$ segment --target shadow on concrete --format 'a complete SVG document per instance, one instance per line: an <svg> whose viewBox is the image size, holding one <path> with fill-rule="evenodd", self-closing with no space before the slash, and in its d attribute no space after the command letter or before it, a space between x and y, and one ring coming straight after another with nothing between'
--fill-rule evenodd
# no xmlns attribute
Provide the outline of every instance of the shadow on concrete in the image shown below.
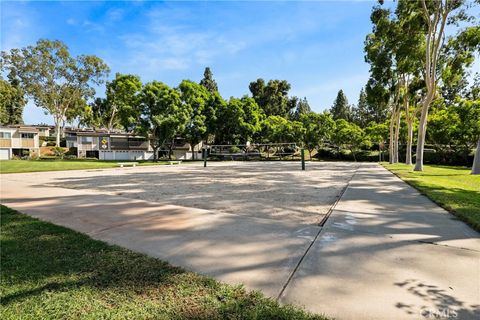
<svg viewBox="0 0 480 320"><path fill-rule="evenodd" d="M410 315L421 314L424 318L431 319L445 318L464 319L480 319L480 304L468 304L453 296L454 288L440 288L439 286L428 284L416 279L408 279L404 281L395 283L394 285L406 290L407 293L419 298L426 303L422 305L417 305L398 302L395 306Z"/></svg>
<svg viewBox="0 0 480 320"><path fill-rule="evenodd" d="M241 288L230 288L212 279L193 274L156 259L116 247L109 246L102 242L92 240L86 236L58 226L44 223L2 209L2 274L6 275L0 305L11 310L17 308L17 317L34 315L38 318L54 317L79 317L87 315L111 318L130 316L157 317L172 319L214 319L243 317L247 314L260 315L264 318L273 318L288 314L290 319L307 318L300 311L288 309L287 313L271 301L265 301L254 293L249 293Z"/></svg>

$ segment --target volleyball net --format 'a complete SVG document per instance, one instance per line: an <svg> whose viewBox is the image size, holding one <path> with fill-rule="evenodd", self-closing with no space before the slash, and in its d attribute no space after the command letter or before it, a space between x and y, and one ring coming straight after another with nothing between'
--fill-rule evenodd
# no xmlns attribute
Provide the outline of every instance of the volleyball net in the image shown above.
<svg viewBox="0 0 480 320"><path fill-rule="evenodd" d="M204 151L208 160L277 160L292 159L298 155L300 149L297 147L296 143L265 143L259 144L251 143L246 144L228 145L206 145Z"/></svg>

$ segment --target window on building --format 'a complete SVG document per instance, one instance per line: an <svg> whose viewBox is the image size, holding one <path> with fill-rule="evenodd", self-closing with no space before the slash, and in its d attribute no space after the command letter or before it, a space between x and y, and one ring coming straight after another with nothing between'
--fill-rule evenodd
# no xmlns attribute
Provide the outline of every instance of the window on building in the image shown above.
<svg viewBox="0 0 480 320"><path fill-rule="evenodd" d="M11 133L9 132L0 132L0 138L5 139L10 139L11 137Z"/></svg>
<svg viewBox="0 0 480 320"><path fill-rule="evenodd" d="M33 139L34 137L34 133L21 133L21 138L24 139Z"/></svg>
<svg viewBox="0 0 480 320"><path fill-rule="evenodd" d="M83 136L81 138L81 143L84 144L92 144L93 142L93 137Z"/></svg>

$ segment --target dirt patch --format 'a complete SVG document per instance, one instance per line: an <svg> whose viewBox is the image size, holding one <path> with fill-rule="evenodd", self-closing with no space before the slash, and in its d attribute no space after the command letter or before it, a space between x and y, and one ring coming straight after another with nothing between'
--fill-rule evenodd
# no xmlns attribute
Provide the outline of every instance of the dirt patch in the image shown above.
<svg viewBox="0 0 480 320"><path fill-rule="evenodd" d="M356 169L357 164L349 163L307 163L307 171L300 171L300 163L294 162L228 162L212 163L206 169L200 164L190 164L178 166L157 166L153 167L105 169L97 171L54 174L51 178L50 185L78 189L93 189L101 192L112 193L126 197L156 202L162 204L171 204L263 218L286 219L309 224L318 223L327 212Z"/></svg>

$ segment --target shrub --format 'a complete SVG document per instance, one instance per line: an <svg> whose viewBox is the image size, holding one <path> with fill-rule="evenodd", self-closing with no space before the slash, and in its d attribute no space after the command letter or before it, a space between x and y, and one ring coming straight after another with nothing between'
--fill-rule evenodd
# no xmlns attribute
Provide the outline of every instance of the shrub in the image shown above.
<svg viewBox="0 0 480 320"><path fill-rule="evenodd" d="M229 151L231 153L240 153L241 151L241 149L240 148L236 146L232 146Z"/></svg>
<svg viewBox="0 0 480 320"><path fill-rule="evenodd" d="M64 155L65 155L65 151L64 148L60 147L55 147L51 149L53 150L52 151L55 157L58 158L63 159Z"/></svg>
<svg viewBox="0 0 480 320"><path fill-rule="evenodd" d="M77 156L77 147L70 147L66 153L66 155L72 155Z"/></svg>
<svg viewBox="0 0 480 320"><path fill-rule="evenodd" d="M64 157L65 160L76 160L77 158L77 156L75 155L70 154L66 154Z"/></svg>

